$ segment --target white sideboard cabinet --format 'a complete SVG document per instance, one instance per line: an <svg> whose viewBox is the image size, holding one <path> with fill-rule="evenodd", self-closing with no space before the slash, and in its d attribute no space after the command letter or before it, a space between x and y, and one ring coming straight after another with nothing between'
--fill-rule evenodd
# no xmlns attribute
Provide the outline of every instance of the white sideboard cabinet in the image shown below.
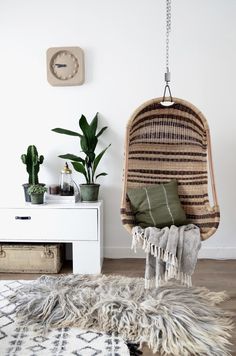
<svg viewBox="0 0 236 356"><path fill-rule="evenodd" d="M103 260L103 201L90 203L58 204L48 203L40 205L34 205L30 203L16 204L8 206L0 207L0 244L6 242L28 242L32 243L36 242L49 243L57 242L64 243L72 243L73 274L96 274L101 272Z"/></svg>

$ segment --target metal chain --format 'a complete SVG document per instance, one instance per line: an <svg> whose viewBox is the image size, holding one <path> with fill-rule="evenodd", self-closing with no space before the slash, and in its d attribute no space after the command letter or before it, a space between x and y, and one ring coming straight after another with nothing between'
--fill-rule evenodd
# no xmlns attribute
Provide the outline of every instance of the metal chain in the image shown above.
<svg viewBox="0 0 236 356"><path fill-rule="evenodd" d="M169 37L171 29L171 0L166 0L166 69L168 72L169 68Z"/></svg>
<svg viewBox="0 0 236 356"><path fill-rule="evenodd" d="M171 101L172 101L172 96L169 84L170 80L169 61L169 39L171 28L171 0L166 0L166 65L165 80L166 84L165 85L163 97L163 101L165 101L166 93L167 89L168 90Z"/></svg>

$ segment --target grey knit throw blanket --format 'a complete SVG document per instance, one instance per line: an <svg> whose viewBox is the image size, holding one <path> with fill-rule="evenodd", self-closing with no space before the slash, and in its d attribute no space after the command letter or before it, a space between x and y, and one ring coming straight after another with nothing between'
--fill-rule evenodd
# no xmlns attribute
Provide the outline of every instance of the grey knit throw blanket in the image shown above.
<svg viewBox="0 0 236 356"><path fill-rule="evenodd" d="M174 226L161 228L151 227L143 229L139 226L135 226L132 230L132 249L136 250L137 247L142 247L146 254L145 284L145 288L157 287L171 279L174 278L178 280L183 284L188 286L192 285L191 277L195 269L198 254L201 244L200 231L198 227L192 224L189 224L178 227Z"/></svg>

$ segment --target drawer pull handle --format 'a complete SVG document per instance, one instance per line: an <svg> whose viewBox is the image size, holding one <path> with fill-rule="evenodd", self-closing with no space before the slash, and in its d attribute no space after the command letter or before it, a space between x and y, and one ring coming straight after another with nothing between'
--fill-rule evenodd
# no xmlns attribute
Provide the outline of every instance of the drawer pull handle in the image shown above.
<svg viewBox="0 0 236 356"><path fill-rule="evenodd" d="M18 220L31 220L31 216L15 216L15 219Z"/></svg>

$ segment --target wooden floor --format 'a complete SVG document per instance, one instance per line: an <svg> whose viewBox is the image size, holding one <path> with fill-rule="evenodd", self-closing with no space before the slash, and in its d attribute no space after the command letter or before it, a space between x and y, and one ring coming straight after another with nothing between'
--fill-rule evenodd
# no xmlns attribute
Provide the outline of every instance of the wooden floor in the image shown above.
<svg viewBox="0 0 236 356"><path fill-rule="evenodd" d="M193 279L193 284L196 286L204 286L213 291L219 291L226 290L231 299L221 304L222 309L233 311L236 316L236 260L199 260L197 266ZM143 259L105 259L102 272L105 274L117 274L135 277L143 277L145 263ZM34 279L41 275L38 274L14 274L0 273L0 279ZM236 330L234 330L231 341L233 345L232 348L232 356L236 356ZM62 268L61 273L71 273L71 265L66 265ZM151 356L153 354L146 346L143 350L143 356ZM235 319L235 325L236 323L236 317Z"/></svg>

